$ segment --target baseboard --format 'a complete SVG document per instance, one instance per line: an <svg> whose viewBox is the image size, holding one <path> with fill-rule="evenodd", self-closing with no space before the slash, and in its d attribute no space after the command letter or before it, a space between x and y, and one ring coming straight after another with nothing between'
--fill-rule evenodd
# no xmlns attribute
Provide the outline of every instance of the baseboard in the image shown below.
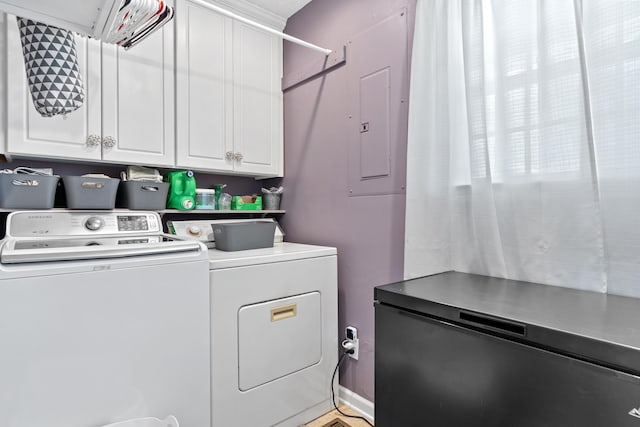
<svg viewBox="0 0 640 427"><path fill-rule="evenodd" d="M369 401L361 396L346 388L340 385L338 390L340 402L357 412L368 419L372 422L374 421L374 403Z"/></svg>

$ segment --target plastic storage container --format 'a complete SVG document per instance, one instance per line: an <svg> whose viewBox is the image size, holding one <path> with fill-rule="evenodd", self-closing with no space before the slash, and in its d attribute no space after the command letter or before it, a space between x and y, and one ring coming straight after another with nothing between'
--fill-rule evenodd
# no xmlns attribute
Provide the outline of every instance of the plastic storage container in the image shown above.
<svg viewBox="0 0 640 427"><path fill-rule="evenodd" d="M280 204L281 194L277 193L265 193L263 197L263 209L266 210L279 210L280 208Z"/></svg>
<svg viewBox="0 0 640 427"><path fill-rule="evenodd" d="M171 171L166 175L165 179L170 185L169 195L167 201L167 207L180 210L190 210L195 208L195 198L196 182L193 171Z"/></svg>
<svg viewBox="0 0 640 427"><path fill-rule="evenodd" d="M276 224L272 221L252 221L254 222L230 223L226 223L212 224L214 235L216 249L227 251L233 251L262 248L269 247L273 247Z"/></svg>
<svg viewBox="0 0 640 427"><path fill-rule="evenodd" d="M234 196L231 202L231 210L262 210L262 196Z"/></svg>
<svg viewBox="0 0 640 427"><path fill-rule="evenodd" d="M216 209L215 200L216 202L216 190L212 189L196 189L195 201L196 205L195 209L209 209L211 210Z"/></svg>
<svg viewBox="0 0 640 427"><path fill-rule="evenodd" d="M280 187L262 188L263 198L263 210L280 210L280 204L281 196L283 192L283 188L281 185Z"/></svg>
<svg viewBox="0 0 640 427"><path fill-rule="evenodd" d="M79 176L62 176L65 191L67 207L71 209L113 209L115 206L116 194L120 180L115 178L85 177Z"/></svg>
<svg viewBox="0 0 640 427"><path fill-rule="evenodd" d="M165 209L169 184L164 182L140 181L124 181L120 183L117 199L117 206L135 210L161 210Z"/></svg>
<svg viewBox="0 0 640 427"><path fill-rule="evenodd" d="M59 177L57 176L49 176L25 174L0 174L0 208L11 209L48 209L54 207L55 194Z"/></svg>

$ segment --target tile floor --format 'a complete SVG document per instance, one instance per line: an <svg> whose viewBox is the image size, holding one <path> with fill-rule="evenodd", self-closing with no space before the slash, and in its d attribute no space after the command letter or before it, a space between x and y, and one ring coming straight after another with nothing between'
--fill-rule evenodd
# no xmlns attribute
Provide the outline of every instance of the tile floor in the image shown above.
<svg viewBox="0 0 640 427"><path fill-rule="evenodd" d="M352 427L370 427L364 420L346 417L341 416L336 410L334 410L316 419L305 425L305 427L322 427L327 423L337 418L345 422ZM346 414L361 415L357 413L344 405L340 405L340 410Z"/></svg>

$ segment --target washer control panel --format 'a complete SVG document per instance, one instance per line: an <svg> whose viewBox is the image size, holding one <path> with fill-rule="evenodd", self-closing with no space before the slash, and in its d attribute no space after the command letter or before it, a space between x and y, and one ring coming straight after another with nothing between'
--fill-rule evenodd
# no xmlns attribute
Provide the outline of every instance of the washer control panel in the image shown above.
<svg viewBox="0 0 640 427"><path fill-rule="evenodd" d="M143 215L117 215L118 231L149 231L149 220L147 216Z"/></svg>
<svg viewBox="0 0 640 427"><path fill-rule="evenodd" d="M7 219L7 236L14 237L77 236L147 234L155 234L162 233L162 227L159 215L154 212L82 211L62 211L22 211L11 213Z"/></svg>

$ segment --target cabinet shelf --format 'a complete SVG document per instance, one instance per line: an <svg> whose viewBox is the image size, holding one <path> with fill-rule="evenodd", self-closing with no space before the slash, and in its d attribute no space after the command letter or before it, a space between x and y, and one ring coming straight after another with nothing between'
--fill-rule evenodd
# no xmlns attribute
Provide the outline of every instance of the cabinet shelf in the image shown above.
<svg viewBox="0 0 640 427"><path fill-rule="evenodd" d="M223 215L268 215L285 214L287 210L210 210L206 209L182 210L173 209L155 210L134 210L118 208L114 209L72 209L74 210L63 208L41 209L6 209L2 208L0 212L4 212L8 213L16 211L26 210L35 211L64 211L68 210L75 211L80 211L85 210L98 212L102 211L109 212L129 212L150 211L154 211L161 215L168 214L190 214Z"/></svg>
<svg viewBox="0 0 640 427"><path fill-rule="evenodd" d="M167 213L176 214L208 214L227 215L231 214L235 215L240 214L259 214L263 215L274 214L284 214L287 212L284 210L219 210L197 209L187 211L174 209L166 209L157 212L160 214L169 214Z"/></svg>

